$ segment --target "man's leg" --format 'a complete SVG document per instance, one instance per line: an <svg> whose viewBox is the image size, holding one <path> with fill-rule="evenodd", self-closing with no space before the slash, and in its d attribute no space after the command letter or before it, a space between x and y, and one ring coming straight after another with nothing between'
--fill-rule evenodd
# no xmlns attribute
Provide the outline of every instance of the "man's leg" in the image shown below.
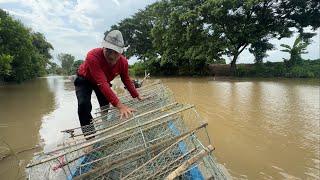
<svg viewBox="0 0 320 180"><path fill-rule="evenodd" d="M76 94L78 102L78 114L81 126L82 126L82 131L85 136L88 135L95 133L95 130L93 125L91 125L92 116L91 113L92 108L91 99L92 90L93 90L91 83L87 80L81 77L77 77L74 82L75 88L76 90ZM90 137L86 140L91 139Z"/></svg>
<svg viewBox="0 0 320 180"><path fill-rule="evenodd" d="M109 106L110 106L108 101L105 96L104 96L100 90L97 86L94 86L93 89L94 90L100 106L100 108L105 109L105 108L109 108Z"/></svg>

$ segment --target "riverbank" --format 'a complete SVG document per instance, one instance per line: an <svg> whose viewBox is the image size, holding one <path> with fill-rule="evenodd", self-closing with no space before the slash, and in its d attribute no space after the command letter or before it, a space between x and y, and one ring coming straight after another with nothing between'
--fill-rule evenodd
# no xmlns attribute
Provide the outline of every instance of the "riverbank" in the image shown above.
<svg viewBox="0 0 320 180"><path fill-rule="evenodd" d="M260 64L237 64L237 70L235 75L232 75L230 71L230 64L210 64L200 70L200 72L191 71L187 71L183 68L172 71L168 75L160 71L152 71L144 64L140 62L130 66L129 70L131 75L139 76L143 76L146 70L150 72L153 76L166 76L164 77L173 76L188 76L186 77L195 76L223 76L246 77L257 77L270 78L274 77L295 78L320 78L320 59L315 60L305 60L299 64L292 66L288 67L284 62L268 62Z"/></svg>
<svg viewBox="0 0 320 180"><path fill-rule="evenodd" d="M254 64L250 65L246 64L242 64L238 65L237 69L236 76L241 77L276 77L297 78L320 78L320 60L305 60L299 64L289 67L283 62L269 62L261 64Z"/></svg>

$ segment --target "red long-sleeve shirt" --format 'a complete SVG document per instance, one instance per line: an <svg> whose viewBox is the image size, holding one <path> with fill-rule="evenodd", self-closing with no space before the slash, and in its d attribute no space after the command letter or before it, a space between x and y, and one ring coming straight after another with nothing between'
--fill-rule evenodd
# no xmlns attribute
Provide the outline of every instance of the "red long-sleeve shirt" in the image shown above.
<svg viewBox="0 0 320 180"><path fill-rule="evenodd" d="M119 103L119 99L111 89L109 84L116 76L120 75L122 81L127 88L133 98L138 97L139 95L134 86L129 76L128 71L128 62L126 58L121 54L119 59L115 65L108 63L104 56L102 48L96 48L90 51L89 51L85 60L80 66L78 71L78 75L79 75L90 81L94 84L98 85L100 90L111 104L115 106Z"/></svg>

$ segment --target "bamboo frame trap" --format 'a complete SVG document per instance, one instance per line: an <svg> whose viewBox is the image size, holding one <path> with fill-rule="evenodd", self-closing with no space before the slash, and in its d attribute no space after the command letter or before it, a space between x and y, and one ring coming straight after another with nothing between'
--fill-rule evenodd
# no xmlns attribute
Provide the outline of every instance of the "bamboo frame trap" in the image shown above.
<svg viewBox="0 0 320 180"><path fill-rule="evenodd" d="M53 151L45 153L38 153L27 167L28 178L31 179L178 179L227 179L212 154L213 149L206 129L207 123L203 122L193 105L183 104L178 103L174 100L172 92L159 81L140 87L139 92L144 98L143 102L132 99L128 93L120 97L121 102L137 110L132 118L120 120L118 112L114 107L104 107L97 109L96 116L88 126L75 128L62 131L67 138ZM86 131L86 136L82 133Z"/></svg>

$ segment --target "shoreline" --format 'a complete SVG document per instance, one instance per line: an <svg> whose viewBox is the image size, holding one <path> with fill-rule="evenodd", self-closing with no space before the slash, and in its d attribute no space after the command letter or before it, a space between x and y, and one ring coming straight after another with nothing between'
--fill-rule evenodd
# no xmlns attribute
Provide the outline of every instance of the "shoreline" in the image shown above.
<svg viewBox="0 0 320 180"><path fill-rule="evenodd" d="M242 77L236 76L217 76L210 75L202 76L182 75L171 75L167 76L155 75L150 78L161 78L159 79L166 78L170 78L168 79L175 78L189 78L193 79L200 78L208 78L211 80L244 80L248 79L269 80L298 80L315 81L315 80L319 81L320 79L316 77L312 78L308 78L288 77L271 77L251 76L246 76ZM49 76L44 76L38 77L34 79L28 80L21 82L10 82L0 81L0 87L2 86L11 85L15 85L24 83L35 80L39 78L56 77L54 76L65 77L69 78L74 76L72 75L67 75L69 76L61 75L47 75ZM131 76L132 79L135 79L144 78L144 76Z"/></svg>

